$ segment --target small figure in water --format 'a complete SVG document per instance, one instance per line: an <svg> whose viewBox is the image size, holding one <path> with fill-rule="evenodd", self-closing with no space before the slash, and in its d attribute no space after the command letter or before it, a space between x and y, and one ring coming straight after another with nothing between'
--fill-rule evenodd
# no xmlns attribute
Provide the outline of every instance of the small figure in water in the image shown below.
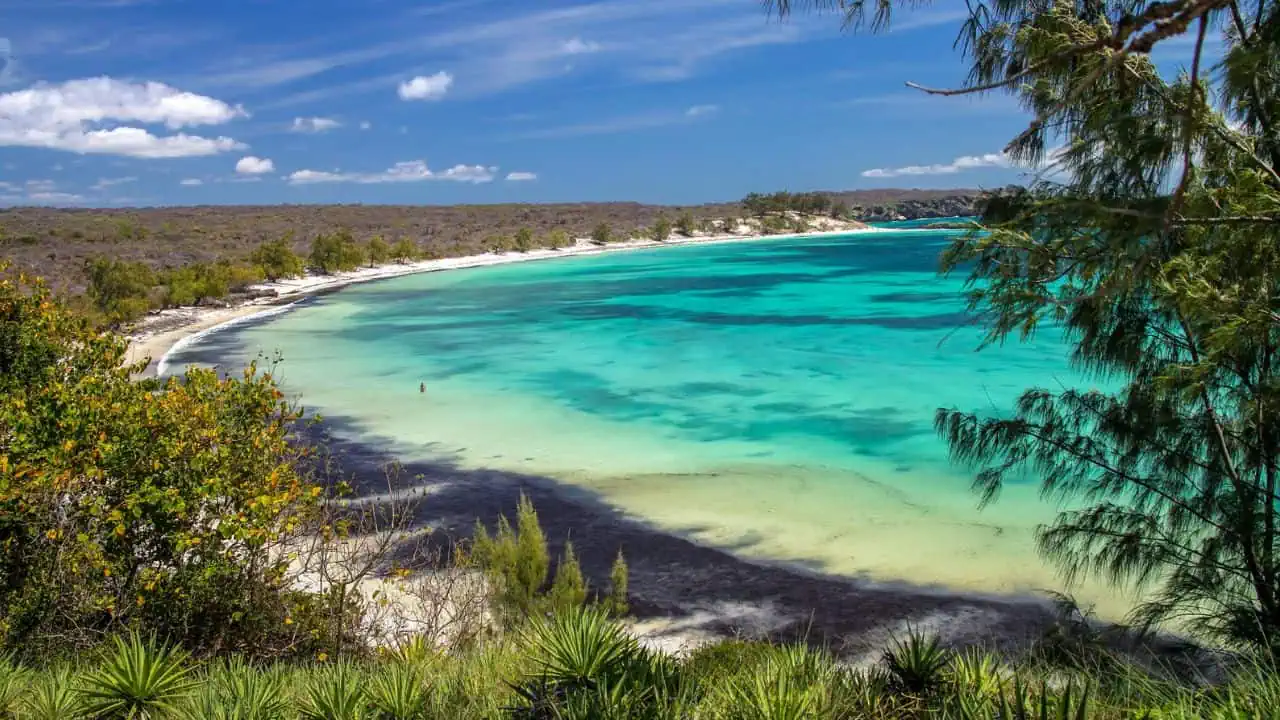
<svg viewBox="0 0 1280 720"><path fill-rule="evenodd" d="M425 382L421 382L423 383L420 383L420 393L425 393Z"/></svg>

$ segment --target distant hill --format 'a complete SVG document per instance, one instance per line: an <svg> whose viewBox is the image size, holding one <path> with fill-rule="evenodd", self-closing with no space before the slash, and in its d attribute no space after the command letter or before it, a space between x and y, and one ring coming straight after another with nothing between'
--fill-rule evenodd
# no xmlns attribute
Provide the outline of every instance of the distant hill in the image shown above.
<svg viewBox="0 0 1280 720"><path fill-rule="evenodd" d="M427 251L444 257L480 253L486 237L513 234L525 226L538 235L560 228L573 236L586 236L601 222L621 233L652 225L661 214L673 219L685 211L697 218L741 216L745 213L738 202L685 206L664 206L625 202L602 203L421 206L335 205L213 206L112 209L15 208L0 210L0 255L17 269L46 277L56 290L78 292L84 288L84 261L97 256L144 261L158 268L226 258L242 259L261 243L291 234L296 251L306 253L313 237L345 227L360 241L379 235L392 242L407 237ZM853 219L872 220L968 215L981 193L977 190L903 190L889 189L823 193L845 202Z"/></svg>

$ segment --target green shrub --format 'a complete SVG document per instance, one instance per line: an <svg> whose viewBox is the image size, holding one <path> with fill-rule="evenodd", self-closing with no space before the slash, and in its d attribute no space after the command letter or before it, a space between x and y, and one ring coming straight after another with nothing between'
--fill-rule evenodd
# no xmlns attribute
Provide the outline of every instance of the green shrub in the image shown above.
<svg viewBox="0 0 1280 720"><path fill-rule="evenodd" d="M366 253L355 241L348 230L342 230L329 235L319 235L313 240L309 260L312 267L326 274L335 272L350 271L359 268L365 261Z"/></svg>
<svg viewBox="0 0 1280 720"><path fill-rule="evenodd" d="M660 216L654 224L651 231L651 238L656 241L660 242L665 241L670 237L672 230L672 226L669 220L664 216Z"/></svg>
<svg viewBox="0 0 1280 720"><path fill-rule="evenodd" d="M514 250L524 253L534 249L533 233L531 229L526 227L520 229L516 234L514 240Z"/></svg>
<svg viewBox="0 0 1280 720"><path fill-rule="evenodd" d="M507 627L516 627L529 618L553 611L568 611L585 604L589 596L586 582L571 544L566 544L565 553L557 564L554 580L548 585L551 566L547 542L532 503L522 494L518 502L515 528L505 516L499 517L493 535L477 520L474 530L469 557L464 561L472 563L485 574L492 588L492 603L499 618ZM625 613L626 565L620 553L613 569L610 593L601 602L604 612ZM612 588L621 587L621 603Z"/></svg>
<svg viewBox="0 0 1280 720"><path fill-rule="evenodd" d="M311 524L317 490L301 472L308 450L293 443L298 415L269 378L250 365L241 378L221 378L212 370L191 369L179 380L134 382L124 362L125 340L113 334L99 334L52 299L43 285L21 286L0 278L0 427L9 429L0 440L0 572L0 650L45 660L95 644L104 633L132 627L179 640L192 652L240 651L270 655L327 641L317 618L331 618L334 611L319 598L284 587L283 560L270 549Z"/></svg>
<svg viewBox="0 0 1280 720"><path fill-rule="evenodd" d="M292 250L292 232L284 238L278 240L265 242L252 252L250 259L251 264L257 267L265 278L273 282L281 279L297 277L302 275L304 271L303 260Z"/></svg>
<svg viewBox="0 0 1280 720"><path fill-rule="evenodd" d="M398 263L407 263L416 260L419 254L418 249L414 243L408 238L402 238L393 245L390 251L391 259Z"/></svg>
<svg viewBox="0 0 1280 720"><path fill-rule="evenodd" d="M597 245L605 245L613 241L613 232L609 224L602 222L593 229L591 236L592 242Z"/></svg>
<svg viewBox="0 0 1280 720"><path fill-rule="evenodd" d="M144 263L116 260L105 258L93 258L86 263L88 282L87 292L95 307L113 322L126 322L137 318L151 308L150 293L158 281L154 271Z"/></svg>
<svg viewBox="0 0 1280 720"><path fill-rule="evenodd" d="M696 222L690 213L686 211L681 214L677 220L675 227L680 234L686 237L692 237L697 229Z"/></svg>
<svg viewBox="0 0 1280 720"><path fill-rule="evenodd" d="M385 264L391 259L391 248L380 235L374 237L369 240L365 249L365 256L370 267Z"/></svg>
<svg viewBox="0 0 1280 720"><path fill-rule="evenodd" d="M584 605L587 599L587 584L583 576L571 542L567 542L564 555L558 561L553 582L547 596L549 607L552 612L567 611Z"/></svg>
<svg viewBox="0 0 1280 720"><path fill-rule="evenodd" d="M570 247L573 243L567 232L561 229L557 229L552 231L548 234L546 243L549 248L556 250Z"/></svg>

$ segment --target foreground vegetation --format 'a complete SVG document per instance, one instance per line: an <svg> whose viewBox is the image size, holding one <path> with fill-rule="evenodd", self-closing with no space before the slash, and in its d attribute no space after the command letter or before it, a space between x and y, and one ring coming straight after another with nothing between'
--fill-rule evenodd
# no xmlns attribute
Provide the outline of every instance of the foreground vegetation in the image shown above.
<svg viewBox="0 0 1280 720"><path fill-rule="evenodd" d="M200 663L175 647L136 634L120 637L97 653L67 664L38 668L0 664L0 716L31 719L150 718L273 720L402 720L531 719L564 720L826 719L927 718L964 720L1245 719L1274 718L1280 705L1280 675L1264 665L1241 665L1226 683L1199 688L1105 659L1087 670L1034 662L1012 665L984 652L955 653L916 633L893 642L876 664L858 669L838 664L829 653L808 646L731 640L700 647L679 658L644 648L622 626L596 610L576 609L530 620L512 632L445 651L424 642L407 641L374 657L256 665L233 656Z"/></svg>

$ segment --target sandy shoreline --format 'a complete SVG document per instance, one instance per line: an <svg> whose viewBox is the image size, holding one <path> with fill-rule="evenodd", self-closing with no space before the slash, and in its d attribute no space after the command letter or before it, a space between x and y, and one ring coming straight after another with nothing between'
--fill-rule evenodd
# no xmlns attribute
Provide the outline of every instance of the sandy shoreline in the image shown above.
<svg viewBox="0 0 1280 720"><path fill-rule="evenodd" d="M984 645L1016 652L1023 649L1052 621L1043 597L986 595L909 584L889 585L820 574L781 564L753 562L653 527L640 518L625 516L588 492L543 477L492 470L469 470L443 463L414 463L404 468L426 497L417 514L420 525L435 527L454 537L467 535L477 516L492 524L500 513L510 514L521 492L532 498L556 553L565 537L572 536L589 579L602 584L616 551L623 548L631 565L634 627L647 644L674 651L716 638L743 635L792 640L805 637L825 643L847 660L870 662L888 641L912 627L937 632L953 646ZM267 314L278 312L307 297L358 283L428 272L680 245L845 235L884 230L869 228L761 237L750 235L696 237L665 241L632 241L600 247L583 240L568 249L469 256L366 269L327 276L310 276L257 287L276 294L226 308L179 308L150 315L130 337L129 360L152 359L145 374L161 372L167 355L209 332ZM341 439L343 418L327 417L325 435L362 486L375 486L384 475L380 464L394 459L381 448Z"/></svg>
<svg viewBox="0 0 1280 720"><path fill-rule="evenodd" d="M848 235L886 231L870 227L852 227L845 229L762 236L758 235L705 235L688 238L672 238L666 241L634 240L599 246L580 238L575 245L561 250L539 249L526 252L493 253L382 266L326 275L312 275L253 286L252 291L272 294L229 307L186 307L163 310L142 319L127 336L129 343L126 361L131 364L151 359L142 376L153 376L163 371L166 357L175 349L208 332L262 315L280 311L281 307L313 295L338 289L349 285L421 273L625 251L687 245Z"/></svg>

